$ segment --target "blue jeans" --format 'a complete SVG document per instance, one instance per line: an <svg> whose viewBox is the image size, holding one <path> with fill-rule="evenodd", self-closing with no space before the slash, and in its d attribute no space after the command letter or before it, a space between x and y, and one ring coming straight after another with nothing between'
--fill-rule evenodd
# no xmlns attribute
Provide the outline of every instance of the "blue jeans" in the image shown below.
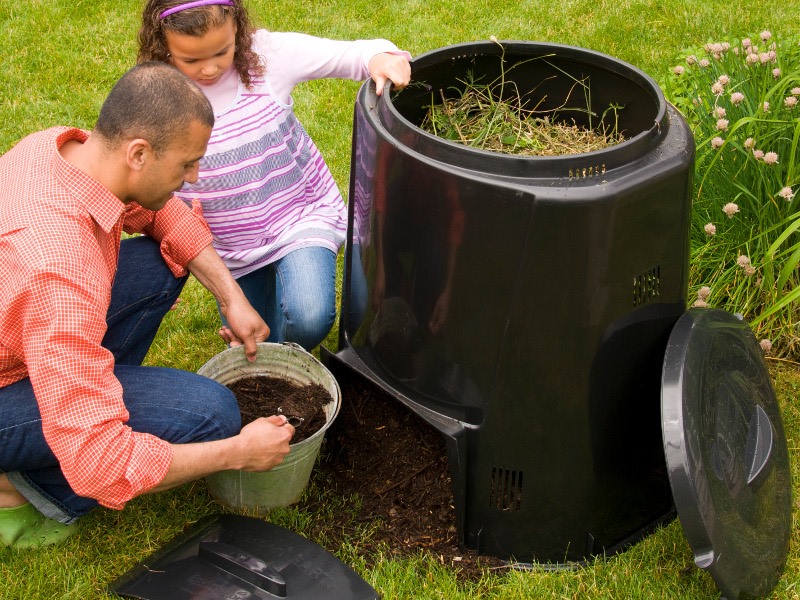
<svg viewBox="0 0 800 600"><path fill-rule="evenodd" d="M111 303L107 315L108 329L101 344L114 354L116 365L114 371L123 388L123 400L130 415L128 425L136 431L149 433L173 443L184 443L220 439L234 435L241 429L241 418L234 394L221 384L196 374L175 369L140 366L158 330L161 320L179 295L187 278L175 278L161 258L158 244L146 236L122 240L118 268L112 289ZM96 506L96 500L76 495L69 486L43 436L38 406L29 378L0 389L0 472L5 472L14 486L45 515L65 523L70 523Z"/></svg>
<svg viewBox="0 0 800 600"><path fill-rule="evenodd" d="M295 342L310 351L323 341L332 328L336 315L336 254L329 249L318 246L311 246L294 250L282 258L255 271L239 277L237 281L251 304L258 312L270 328L269 342ZM355 277L353 285L366 286L359 261L354 260L354 275L357 269L361 278ZM365 295L360 293L359 298Z"/></svg>

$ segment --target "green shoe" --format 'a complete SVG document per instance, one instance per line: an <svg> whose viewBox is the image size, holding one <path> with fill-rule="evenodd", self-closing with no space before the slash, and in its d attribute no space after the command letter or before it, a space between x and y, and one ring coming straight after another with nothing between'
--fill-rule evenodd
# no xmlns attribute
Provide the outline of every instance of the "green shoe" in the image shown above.
<svg viewBox="0 0 800 600"><path fill-rule="evenodd" d="M0 508L0 545L22 549L36 548L61 542L77 531L78 524L67 525L46 517L35 508L32 504L28 503L18 507L8 508Z"/></svg>

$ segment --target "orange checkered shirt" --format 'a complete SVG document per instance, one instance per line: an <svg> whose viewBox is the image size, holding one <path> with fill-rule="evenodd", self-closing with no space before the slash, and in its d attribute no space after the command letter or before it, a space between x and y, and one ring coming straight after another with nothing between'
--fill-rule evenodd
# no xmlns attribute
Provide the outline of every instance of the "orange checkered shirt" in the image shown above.
<svg viewBox="0 0 800 600"><path fill-rule="evenodd" d="M106 507L120 509L129 499L157 485L165 476L172 458L170 444L151 435L134 432L125 424L129 416L122 399L122 387L113 374L114 356L101 346L122 231L145 233L160 242L163 257L176 277L186 274L186 264L212 241L202 215L174 197L157 213L133 203L126 206L105 187L64 160L57 150L67 141L88 139L87 131L60 127L27 136L0 159L0 270L3 280L0 290L0 388L29 376L39 405L44 435L74 492L95 499Z"/></svg>

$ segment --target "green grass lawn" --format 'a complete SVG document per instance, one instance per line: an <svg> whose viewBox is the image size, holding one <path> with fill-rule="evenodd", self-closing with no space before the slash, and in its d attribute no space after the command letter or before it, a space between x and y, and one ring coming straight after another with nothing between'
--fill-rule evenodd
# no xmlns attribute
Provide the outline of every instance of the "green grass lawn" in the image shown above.
<svg viewBox="0 0 800 600"><path fill-rule="evenodd" d="M787 37L800 30L800 15L794 0L769 3L669 0L658 3L650 1L567 0L551 3L529 0L401 0L381 4L362 0L321 0L280 5L262 0L249 0L248 5L258 24L277 30L294 30L334 38L387 37L415 55L450 44L490 38L546 41L574 45L613 55L634 65L661 82L684 48L711 41L756 37L763 28ZM109 87L133 63L141 0L5 0L0 5L0 148L3 153L27 133L57 124L91 128ZM434 558L392 559L387 555L368 568L348 545L336 551L386 598L560 598L718 598L718 593L709 575L693 566L693 556L677 520L620 555L571 572L491 572L476 584L463 584ZM82 520L82 530L62 546L23 553L0 549L0 596L3 600L42 598L106 598L105 586L195 520L222 509L208 495L202 482L160 494L136 498L121 512L99 509ZM353 104L357 82L327 81L308 84L295 92L296 110L328 161L342 191L347 189ZM225 346L216 335L218 318L212 298L192 279L182 297L183 301L165 322L147 362L194 370ZM800 454L800 414L797 401L800 371L795 363L771 361L771 371L783 412L794 477L794 497L798 497ZM800 508L796 502L791 552L787 569L772 598L800 599L800 537L796 526ZM268 520L303 533L311 522L338 508L332 503L314 512L286 509L272 511ZM336 332L332 332L327 345L335 348Z"/></svg>

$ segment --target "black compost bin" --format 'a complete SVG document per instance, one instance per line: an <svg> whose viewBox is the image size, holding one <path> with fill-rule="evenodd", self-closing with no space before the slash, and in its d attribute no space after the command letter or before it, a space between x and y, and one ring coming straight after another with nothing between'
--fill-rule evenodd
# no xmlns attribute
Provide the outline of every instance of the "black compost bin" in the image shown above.
<svg viewBox="0 0 800 600"><path fill-rule="evenodd" d="M338 352L331 356L379 385L442 433L447 443L459 533L463 545L480 553L521 562L564 563L617 552L675 515L662 441L660 396L665 349L674 326L686 311L694 140L686 124L649 77L630 65L600 53L562 45L525 42L459 44L424 54L412 60L412 85L392 96L388 87L379 99L371 83L361 87L355 108L346 265ZM431 135L418 127L430 103L464 88L464 80L493 82L501 76L537 110L559 109L553 118L585 125L614 117L626 140L604 150L551 157L509 155L472 148Z"/></svg>

